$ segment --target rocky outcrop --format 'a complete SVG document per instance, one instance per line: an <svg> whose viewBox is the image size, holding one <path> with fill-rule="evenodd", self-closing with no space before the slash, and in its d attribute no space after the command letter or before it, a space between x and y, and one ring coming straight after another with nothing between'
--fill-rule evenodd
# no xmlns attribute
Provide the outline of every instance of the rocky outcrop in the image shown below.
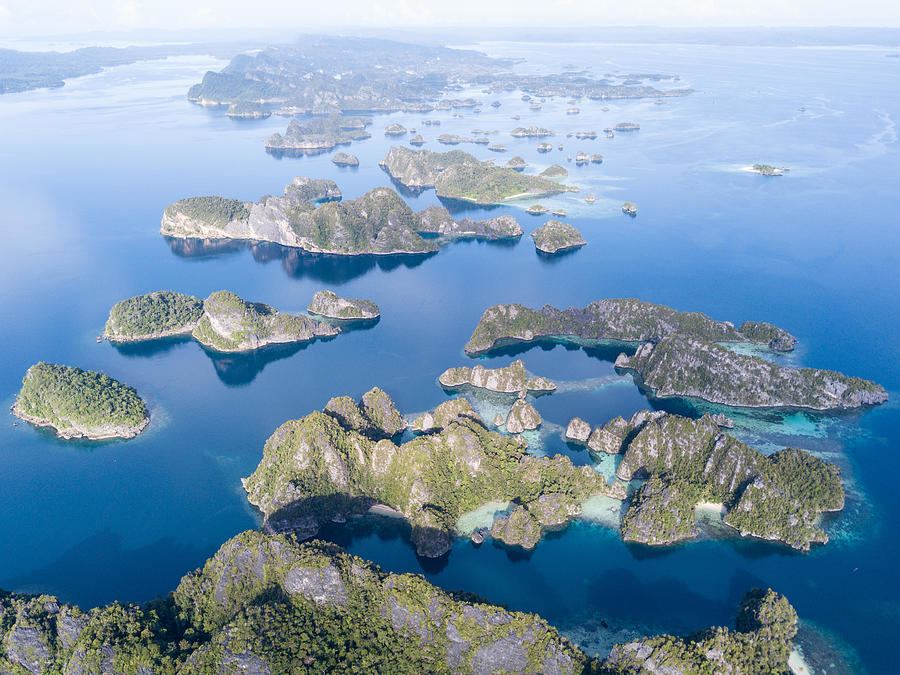
<svg viewBox="0 0 900 675"><path fill-rule="evenodd" d="M591 496L612 494L604 479L589 467L574 467L567 457L541 458L528 455L521 440L489 430L467 402L447 402L413 424L423 434L401 445L385 438L386 432L372 433L367 417L348 399L335 399L326 409L283 424L267 441L259 467L244 483L250 501L265 515L265 528L270 531L289 531L311 537L323 522L365 512L375 503L385 504L403 515L412 525L412 539L419 555L434 557L448 552L459 516L490 501L514 501L526 507L548 491L540 486L555 486L554 495L563 485L565 498L577 504Z"/></svg>
<svg viewBox="0 0 900 675"><path fill-rule="evenodd" d="M305 316L284 314L265 304L248 302L228 291L219 291L210 295L204 302L204 313L191 335L209 349L222 352L237 352L258 349L266 345L309 341L317 338L337 335L341 329Z"/></svg>
<svg viewBox="0 0 900 675"><path fill-rule="evenodd" d="M505 424L506 431L511 434L518 434L524 431L538 428L542 422L541 416L535 408L523 398L519 398L513 405L506 419Z"/></svg>
<svg viewBox="0 0 900 675"><path fill-rule="evenodd" d="M407 129L402 125L398 123L392 123L386 127L384 132L386 136L401 136L407 133Z"/></svg>
<svg viewBox="0 0 900 675"><path fill-rule="evenodd" d="M557 387L554 383L542 377L528 377L523 361L518 360L505 367L493 369L487 369L482 366L450 368L440 375L439 381L442 386L448 388L456 388L466 386L485 389L496 392L509 393L527 392L542 393L554 391Z"/></svg>
<svg viewBox="0 0 900 675"><path fill-rule="evenodd" d="M28 368L22 382L22 386L11 409L14 415L36 426L53 428L59 437L64 439L83 438L94 440L117 438L133 438L149 425L150 417L145 403L133 388L99 372L50 363L40 362Z"/></svg>
<svg viewBox="0 0 900 675"><path fill-rule="evenodd" d="M341 297L328 289L316 292L307 308L309 313L341 320L368 320L377 318L381 315L379 308L375 303L365 299L347 298Z"/></svg>
<svg viewBox="0 0 900 675"><path fill-rule="evenodd" d="M542 171L539 175L548 178L560 178L568 176L568 172L565 168L558 164L554 164Z"/></svg>
<svg viewBox="0 0 900 675"><path fill-rule="evenodd" d="M524 170L528 165L526 161L522 157L518 156L514 156L504 165L508 168L520 171Z"/></svg>
<svg viewBox="0 0 900 675"><path fill-rule="evenodd" d="M555 135L553 131L542 127L531 126L529 127L517 127L510 132L510 135L517 138L538 138L547 137Z"/></svg>
<svg viewBox="0 0 900 675"><path fill-rule="evenodd" d="M581 247L587 245L580 232L572 225L555 220L549 220L544 225L533 231L531 235L537 250L547 254L553 254L563 251Z"/></svg>
<svg viewBox="0 0 900 675"><path fill-rule="evenodd" d="M512 612L476 599L445 592L417 575L388 573L369 562L346 553L336 545L320 542L301 544L291 537L244 531L227 541L202 567L186 575L172 594L142 606L116 603L84 612L51 596L0 593L0 672L15 674L52 675L180 673L190 675L227 672L266 675L304 671L351 672L362 663L377 664L376 672L463 672L580 674L591 660L537 615Z"/></svg>
<svg viewBox="0 0 900 675"><path fill-rule="evenodd" d="M591 425L580 418L575 417L568 423L565 435L567 439L586 443L591 433Z"/></svg>
<svg viewBox="0 0 900 675"><path fill-rule="evenodd" d="M268 138L265 145L268 150L276 152L288 152L292 151L313 153L331 150L337 146L368 138L372 135L365 130L372 122L371 118L345 117L331 115L324 117L314 117L302 124L296 119L291 120L284 134L275 133Z"/></svg>
<svg viewBox="0 0 900 675"><path fill-rule="evenodd" d="M359 160L356 155L348 154L343 152L339 152L332 157L332 163L338 166L342 166L359 167Z"/></svg>
<svg viewBox="0 0 900 675"><path fill-rule="evenodd" d="M636 640L614 646L602 665L600 671L615 674L658 673L789 673L788 660L798 628L797 614L785 597L771 590L754 589L744 596L737 617L737 631L722 627L710 628L685 638L666 635Z"/></svg>
<svg viewBox="0 0 900 675"><path fill-rule="evenodd" d="M616 367L634 371L645 385L653 390L655 397L693 397L724 405L743 407L787 407L820 410L840 410L881 403L889 398L884 388L873 382L831 371L808 368L797 369L778 365L760 357L739 353L719 344L705 342L682 335L669 335L655 344L643 344L632 357L622 354L616 360Z"/></svg>
<svg viewBox="0 0 900 675"><path fill-rule="evenodd" d="M721 504L727 509L723 521L745 535L782 542L799 550L808 551L812 543L826 543L829 539L817 524L820 513L843 509L844 493L838 468L802 450L788 448L768 456L721 432L709 414L695 420L675 415L647 415L634 436L629 434L616 475L625 482L637 477L655 478L641 489L623 520L623 536L629 540L652 544L667 544L697 533L692 527L695 506L700 500Z"/></svg>
<svg viewBox="0 0 900 675"><path fill-rule="evenodd" d="M372 438L390 438L395 436L406 429L407 425L401 414L397 409L393 401L386 392L376 387L364 394L359 403L346 396L332 398L323 411L336 418L345 429L355 431Z"/></svg>
<svg viewBox="0 0 900 675"><path fill-rule="evenodd" d="M746 335L729 322L716 321L703 314L695 312L681 312L665 306L632 299L609 299L592 302L585 308L572 307L563 310L547 305L539 310L534 310L519 304L495 305L485 311L466 346L467 354L476 354L488 351L501 343L528 342L551 336L557 339L573 338L579 340L608 340L620 342L657 342L669 335L678 333L709 342L750 342L772 344L769 333L762 336L756 329ZM768 324L763 324L779 335L778 345L793 344L796 340L786 332Z"/></svg>
<svg viewBox="0 0 900 675"><path fill-rule="evenodd" d="M514 217L507 215L476 221L470 218L465 218L458 221L454 220L447 209L442 207L431 206L418 213L421 222L420 233L437 234L449 239L472 238L492 241L502 239L513 239L522 235L523 231Z"/></svg>
<svg viewBox="0 0 900 675"><path fill-rule="evenodd" d="M161 234L179 238L238 239L269 242L313 252L337 255L357 255L426 254L437 250L437 245L422 238L417 232L420 226L419 219L402 198L389 188L375 188L357 199L344 202L333 201L341 195L332 181L314 181L299 177L286 187L284 197L265 196L255 204L237 202L226 209L220 206L214 209L203 206L207 200L221 200L221 198L197 198L179 201L166 208L162 219Z"/></svg>

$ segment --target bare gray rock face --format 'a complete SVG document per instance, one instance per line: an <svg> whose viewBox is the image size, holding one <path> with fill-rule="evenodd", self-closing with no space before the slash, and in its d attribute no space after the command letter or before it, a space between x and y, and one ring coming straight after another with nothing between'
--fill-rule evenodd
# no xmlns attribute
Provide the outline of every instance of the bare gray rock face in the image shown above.
<svg viewBox="0 0 900 675"><path fill-rule="evenodd" d="M505 425L508 432L512 434L517 434L527 430L535 429L541 424L542 420L540 415L534 407L524 399L518 399L513 405L511 410L507 417Z"/></svg>

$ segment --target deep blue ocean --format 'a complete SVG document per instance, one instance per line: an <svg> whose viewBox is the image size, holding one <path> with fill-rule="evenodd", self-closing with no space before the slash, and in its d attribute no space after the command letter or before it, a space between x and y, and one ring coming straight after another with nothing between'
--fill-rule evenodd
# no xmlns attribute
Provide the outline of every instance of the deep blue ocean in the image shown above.
<svg viewBox="0 0 900 675"><path fill-rule="evenodd" d="M900 622L899 558L900 338L900 143L900 61L881 48L771 48L705 46L488 43L478 46L491 54L526 58L522 71L553 72L572 66L594 73L663 73L681 76L659 86L695 88L686 98L580 103L581 115L566 115L567 101L557 98L535 113L514 93L498 96L466 91L484 101L483 113L376 116L372 139L341 148L360 157L359 169L338 169L327 154L282 160L265 153L263 139L287 125L287 118L239 122L185 101L187 87L226 62L197 56L136 64L69 81L64 88L0 96L0 392L0 403L9 408L27 368L39 359L101 370L136 387L149 403L153 422L141 436L127 442L66 442L9 416L0 425L0 589L52 593L84 607L115 601L146 601L173 588L232 535L261 523L239 485L260 461L264 441L280 423L320 408L334 395L358 396L376 384L387 390L406 414L428 409L448 398L435 379L447 367L472 363L462 349L484 308L499 302L568 306L608 297L636 297L729 321L766 320L792 331L801 341L787 363L840 370L885 384L893 399L878 408L839 416L735 413L737 435L766 453L788 445L804 447L842 466L848 507L825 523L832 542L801 555L779 545L719 536L713 526L700 540L657 551L624 544L610 526L585 520L546 537L530 555L461 540L440 563L417 561L402 527L370 517L324 534L390 570L422 572L441 587L470 590L511 608L538 612L593 653L613 641L652 631L688 632L714 624L732 625L738 601L751 586L771 587L787 595L804 621L800 644L816 672L894 671ZM226 245L215 249L171 243L158 234L161 212L172 200L213 193L249 200L280 192L294 175L334 178L348 199L391 181L377 165L391 144L381 130L393 120L418 129L437 151L436 135L487 129L511 151L498 156L477 145L457 146L486 160L522 155L535 171L559 161L582 192L539 201L566 209L589 245L553 260L537 256L528 233L546 219L525 215L521 205L463 212L473 217L512 213L527 232L516 245L460 241L425 259L323 259L265 246ZM126 297L163 288L205 295L226 288L284 311L302 311L319 288L376 301L383 312L377 325L309 345L240 356L212 356L191 340L122 349L96 341L112 304ZM507 365L515 353L531 371L563 383L559 391L534 402L547 423L531 440L536 452L565 451L582 464L590 459L562 443L559 428L576 414L595 424L651 406L629 377L614 374L615 351L544 345L490 356L484 366ZM566 149L541 156L534 142L508 137L519 123L551 127ZM640 132L577 142L564 132L602 128L624 121L640 122ZM785 177L767 178L740 170L758 161L792 168ZM565 158L579 150L604 154L604 164L576 167ZM416 210L438 202L432 191L407 199ZM626 199L640 206L634 220L618 210ZM697 414L687 403L667 402L666 409ZM440 127L422 127L424 118L442 119Z"/></svg>

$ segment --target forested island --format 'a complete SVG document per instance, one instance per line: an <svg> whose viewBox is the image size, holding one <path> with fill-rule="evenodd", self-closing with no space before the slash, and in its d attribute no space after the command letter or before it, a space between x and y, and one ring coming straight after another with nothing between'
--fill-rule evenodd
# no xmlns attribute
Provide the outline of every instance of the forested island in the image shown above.
<svg viewBox="0 0 900 675"><path fill-rule="evenodd" d="M113 342L135 342L188 334L209 349L220 352L242 352L261 348L268 345L311 341L317 338L334 336L341 332L339 328L306 316L281 313L266 304L246 301L230 291L215 291L202 302L195 297L168 291L155 292L121 301L112 308L103 336Z"/></svg>
<svg viewBox="0 0 900 675"><path fill-rule="evenodd" d="M484 205L498 203L516 197L554 194L576 189L542 177L527 175L511 168L494 166L492 162L481 162L471 155L461 151L438 153L426 150L413 150L400 146L394 146L380 164L393 179L411 190L434 188L438 197L461 200Z"/></svg>
<svg viewBox="0 0 900 675"><path fill-rule="evenodd" d="M102 373L63 365L40 362L29 368L24 377L22 387L12 408L14 415L37 426L53 427L59 437L66 439L83 438L94 440L117 438L133 438L149 424L149 414L145 403L134 389Z"/></svg>
<svg viewBox="0 0 900 675"><path fill-rule="evenodd" d="M237 54L221 72L210 71L187 92L188 99L202 105L225 105L243 101L252 101L281 106L275 111L284 114L315 114L377 112L423 112L477 107L481 102L471 99L447 99L444 95L474 85L487 93L518 90L541 97L556 96L583 97L595 100L680 96L690 93L689 89L660 90L646 82L658 83L672 77L657 75L637 78L612 75L599 79L572 73L561 73L536 76L513 73L514 61L490 57L477 51L347 36L307 36L302 43L272 46L250 53Z"/></svg>
<svg viewBox="0 0 900 675"><path fill-rule="evenodd" d="M377 305L369 300L352 298L344 298L329 290L323 290L316 292L307 309L309 313L341 320L369 320L380 317L380 311Z"/></svg>
<svg viewBox="0 0 900 675"><path fill-rule="evenodd" d="M623 539L654 545L667 545L696 536L695 507L701 503L712 503L724 510L723 522L739 531L741 535L779 541L799 550L808 551L812 543L826 543L829 539L817 523L822 512L842 510L844 503L844 493L838 468L802 450L789 448L766 456L720 430L717 421L707 414L696 420L660 411L640 411L629 420L618 417L589 432L586 442L592 454L623 454L615 474L620 480L647 479L633 496L621 526Z"/></svg>
<svg viewBox="0 0 900 675"><path fill-rule="evenodd" d="M543 253L551 255L563 251L579 248L587 244L580 232L572 225L555 220L549 220L543 225L533 231L531 235L537 250Z"/></svg>
<svg viewBox="0 0 900 675"><path fill-rule="evenodd" d="M547 305L537 311L519 304L495 305L485 311L466 346L466 353L476 355L511 342L528 342L552 337L556 340L605 340L634 343L658 341L668 335L678 333L710 342L747 342L765 345L774 350L787 351L793 349L796 339L787 332L770 324L759 322L745 322L736 328L733 323L716 321L699 312L681 312L668 307L631 298L594 301L584 308L571 307L563 310Z"/></svg>
<svg viewBox="0 0 900 675"><path fill-rule="evenodd" d="M706 629L686 638L662 635L615 645L605 660L589 656L537 615L510 611L469 593L442 591L419 575L390 573L325 541L299 543L291 537L248 531L229 539L205 565L182 578L174 592L144 605L116 603L84 611L52 596L0 592L0 669L14 673L144 673L189 675L214 672L280 673L319 672L449 673L454 672L532 673L625 675L662 662L681 672L785 672L797 627L797 614L785 597L771 590L752 589L741 600L734 631L722 627Z"/></svg>
<svg viewBox="0 0 900 675"><path fill-rule="evenodd" d="M446 401L414 425L422 434L400 445L392 440L407 424L388 395L376 388L364 395L359 404L348 397L333 398L323 410L283 424L266 442L262 460L254 473L243 482L250 502L263 512L267 531L291 531L305 537L313 536L324 522L366 512L379 503L402 515L412 526L412 540L419 556L438 557L448 553L459 517L489 502L502 501L516 503L508 516L495 521L495 537L509 544L532 549L545 527L560 527L580 513L582 501L598 494L624 498L624 484L610 485L589 467L575 467L566 456L538 457L527 454L522 440L490 431L465 398Z"/></svg>
<svg viewBox="0 0 900 675"><path fill-rule="evenodd" d="M527 392L536 393L543 393L550 392L556 389L556 384L543 377L529 377L523 361L515 360L509 366L493 369L487 369L482 366L449 368L440 375L439 382L443 387L452 389L468 386L485 389L492 392L511 393Z"/></svg>
<svg viewBox="0 0 900 675"><path fill-rule="evenodd" d="M423 239L417 232L420 220L402 198L389 188L375 188L358 199L340 202L340 192L333 181L298 177L286 186L284 196L265 196L258 203L241 202L220 197L203 197L181 200L167 207L162 217L161 234L179 238L240 239L271 242L312 252L340 255L358 255L423 254L437 251L437 243Z"/></svg>
<svg viewBox="0 0 900 675"><path fill-rule="evenodd" d="M293 154L317 153L330 150L339 145L343 145L372 137L365 128L373 123L371 118L357 117L344 117L337 114L323 117L312 117L302 124L294 118L290 121L284 134L275 133L266 140L265 147L275 154Z"/></svg>

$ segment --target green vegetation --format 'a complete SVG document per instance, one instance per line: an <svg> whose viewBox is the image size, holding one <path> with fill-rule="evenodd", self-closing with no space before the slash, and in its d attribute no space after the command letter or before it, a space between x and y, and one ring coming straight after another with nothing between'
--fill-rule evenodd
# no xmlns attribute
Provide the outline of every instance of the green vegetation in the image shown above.
<svg viewBox="0 0 900 675"><path fill-rule="evenodd" d="M239 200L225 198L217 196L205 196L184 199L176 202L167 207L165 215L174 216L179 213L190 218L219 227L223 227L233 221L245 221L249 218L250 212L249 205Z"/></svg>
<svg viewBox="0 0 900 675"><path fill-rule="evenodd" d="M139 432L148 421L147 407L134 389L102 373L65 366L40 362L28 369L13 410L17 416L40 425L53 426L62 437L85 436L89 438L130 437Z"/></svg>
<svg viewBox="0 0 900 675"><path fill-rule="evenodd" d="M192 332L193 337L210 349L226 352L241 351L260 348L269 344L306 341L319 337L336 335L340 329L304 316L284 314L265 304L248 302L230 291L218 291L211 294L204 302L204 314Z"/></svg>
<svg viewBox="0 0 900 675"><path fill-rule="evenodd" d="M331 291L321 290L314 295L307 309L309 313L325 316L330 318L346 320L358 320L373 319L380 316L380 310L376 304L368 300L352 298L353 299L343 298Z"/></svg>
<svg viewBox="0 0 900 675"><path fill-rule="evenodd" d="M264 105L257 102L245 101L239 101L229 105L225 116L239 118L266 118L271 115L271 111Z"/></svg>
<svg viewBox="0 0 900 675"><path fill-rule="evenodd" d="M463 514L493 500L514 501L531 511L541 496L556 495L574 515L583 499L610 492L604 480L588 467L574 467L567 457L540 458L527 455L521 443L512 437L489 431L467 403L460 408L456 402L447 402L434 411L433 420L440 421L440 428L398 446L390 440L377 441L364 431L370 426L357 418L371 417L371 413L355 415L348 400L335 399L324 410L284 423L267 441L259 467L245 482L248 498L266 515L268 526L276 530L302 528L306 533L314 533L319 524L333 517L364 511L376 501L402 512L413 527L413 541L420 555L433 556L443 555L449 548L456 521ZM458 416L448 420L441 409L451 404ZM384 409L393 410L393 405L381 404Z"/></svg>
<svg viewBox="0 0 900 675"><path fill-rule="evenodd" d="M170 291L157 291L120 301L113 306L104 330L104 337L113 341L141 340L180 334L189 333L200 319L203 312L203 301L192 296Z"/></svg>
<svg viewBox="0 0 900 675"><path fill-rule="evenodd" d="M786 598L770 590L755 589L746 594L737 613L737 631L714 627L685 638L669 636L648 637L615 646L604 663L590 658L537 615L508 611L467 593L442 591L417 574L390 574L332 544L317 541L300 544L292 537L248 531L231 538L199 569L185 576L169 597L141 605L116 603L84 612L51 596L0 593L0 670L16 675L113 672L125 675L198 675L217 672L323 673L434 673L444 675L463 672L593 674L637 673L647 663L677 672L711 674L721 672L785 673L798 617Z"/></svg>
<svg viewBox="0 0 900 675"><path fill-rule="evenodd" d="M229 672L235 669L276 673L360 673L444 673L483 670L483 663L520 663L510 670L537 672L545 665L560 673L582 673L590 660L537 615L510 612L461 593L447 593L414 574L391 574L328 543L297 544L292 538L247 531L232 538L203 567L184 577L176 590L166 598L143 606L114 604L85 612L50 597L0 593L0 667L4 672L45 674L116 672L124 675Z"/></svg>
<svg viewBox="0 0 900 675"><path fill-rule="evenodd" d="M466 353L473 354L489 351L503 341L529 341L551 336L556 339L591 340L611 340L625 342L644 342L657 341L673 333L688 335L704 341L738 342L755 341L754 335L745 335L735 329L731 323L716 321L703 314L695 312L681 312L665 306L632 299L608 299L592 302L586 307L561 310L548 305L539 310L534 310L519 304L495 305L485 311L466 346ZM781 331L786 336L791 337L788 333Z"/></svg>
<svg viewBox="0 0 900 675"><path fill-rule="evenodd" d="M302 124L295 119L291 120L284 134L275 133L266 140L266 147L275 150L294 150L319 151L330 150L336 146L366 139L372 135L365 129L371 122L371 118L343 117L338 114L324 117L315 117Z"/></svg>
<svg viewBox="0 0 900 675"><path fill-rule="evenodd" d="M889 396L882 387L873 382L831 371L808 368L797 369L779 365L757 356L738 353L721 345L679 335L667 335L655 345L645 344L631 357L621 355L616 362L617 367L634 370L646 386L655 390L656 397L696 397L710 402L734 406L757 407L793 407L820 410L847 409L884 402Z"/></svg>
<svg viewBox="0 0 900 675"><path fill-rule="evenodd" d="M534 241L536 249L548 254L580 247L587 245L580 232L572 225L555 220L549 220L545 224L533 231L531 235Z"/></svg>
<svg viewBox="0 0 900 675"><path fill-rule="evenodd" d="M706 629L686 638L668 635L646 638L615 646L603 664L603 671L612 675L622 675L646 672L690 673L694 675L716 675L721 672L773 674L789 672L787 662L797 630L797 614L785 597L771 590L754 589L745 595L737 615L737 632L723 627Z"/></svg>
<svg viewBox="0 0 900 675"><path fill-rule="evenodd" d="M759 164L759 163L752 166L754 171L763 175L768 176L773 176L783 174L781 170L771 165L767 164Z"/></svg>
<svg viewBox="0 0 900 675"><path fill-rule="evenodd" d="M529 378L523 361L515 360L509 366L493 369L487 369L479 364L472 368L466 367L459 367L447 369L439 378L439 382L443 387L452 388L467 386L486 389L494 392L515 393L523 391L546 392L555 390L557 385L543 377Z"/></svg>
<svg viewBox="0 0 900 675"><path fill-rule="evenodd" d="M694 506L701 501L720 503L728 510L723 521L745 534L783 542L799 550L808 551L812 543L827 543L827 536L816 524L821 512L840 510L844 502L844 493L838 468L802 450L785 449L768 457L719 430L711 416L706 415L697 421L671 414L653 417L647 415L625 446L623 458L616 472L619 479L628 481L637 476L650 476L651 480L643 485L623 519L622 530L624 539L653 544L668 544L694 535Z"/></svg>

